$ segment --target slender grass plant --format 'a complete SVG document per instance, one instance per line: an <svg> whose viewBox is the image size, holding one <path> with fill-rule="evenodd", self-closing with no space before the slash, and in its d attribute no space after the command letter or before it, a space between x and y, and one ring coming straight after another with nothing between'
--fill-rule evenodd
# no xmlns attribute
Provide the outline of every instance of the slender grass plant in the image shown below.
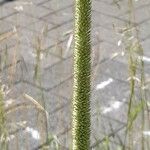
<svg viewBox="0 0 150 150"><path fill-rule="evenodd" d="M90 38L91 20L91 1L89 0L76 0L75 3L75 30L74 37L75 41L74 58L74 76L73 97L73 111L72 118L73 116L72 126L72 130L73 142L72 149L75 150L88 150L90 147L90 84L91 60L90 56L91 46Z"/></svg>

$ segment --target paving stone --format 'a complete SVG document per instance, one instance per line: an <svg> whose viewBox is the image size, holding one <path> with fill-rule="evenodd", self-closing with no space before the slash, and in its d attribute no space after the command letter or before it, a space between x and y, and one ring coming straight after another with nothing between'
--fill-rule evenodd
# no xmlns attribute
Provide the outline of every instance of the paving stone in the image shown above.
<svg viewBox="0 0 150 150"><path fill-rule="evenodd" d="M0 58L1 56L0 66L1 70L4 70L9 68L10 66L15 64L15 62L19 61L19 57L18 48L17 46L15 46L11 47L7 48L9 47L5 47L5 49L1 49Z"/></svg>
<svg viewBox="0 0 150 150"><path fill-rule="evenodd" d="M58 138L61 145L65 147L61 147L65 149L70 149L71 148L72 138L71 133L72 135L71 130L67 131L66 129L66 131L62 136L58 136L60 137Z"/></svg>
<svg viewBox="0 0 150 150"><path fill-rule="evenodd" d="M23 59L25 64L29 62L34 65L39 64L39 65L42 70L53 65L59 61L60 59L57 57L53 56L49 54L45 54L45 53L41 51L40 54L39 58L40 57L39 62L37 59L38 55L37 57L37 52L35 48L30 47L21 45L19 49L20 59L24 58Z"/></svg>
<svg viewBox="0 0 150 150"><path fill-rule="evenodd" d="M48 32L49 37L51 37L56 40L58 41L59 39L59 41L65 39L63 38L67 36L64 35L70 32L71 34L73 30L73 22L69 19L68 21L58 25L53 25L53 26Z"/></svg>
<svg viewBox="0 0 150 150"><path fill-rule="evenodd" d="M102 63L96 67L96 73L99 74L103 74L108 75L113 78L124 82L127 82L127 80L129 77L128 64L122 63L115 60L109 60L107 61L103 63ZM149 76L150 73L148 67L149 69L149 65L147 65L149 64L145 65L145 74L147 74ZM141 74L140 70L140 66L137 66L137 72L136 77L140 79L140 74Z"/></svg>
<svg viewBox="0 0 150 150"><path fill-rule="evenodd" d="M50 0L52 1L48 1L48 2L43 4L42 6L46 6L45 7L50 9L51 10L56 11L61 10L71 5L72 5L73 1L71 0L62 0L60 4L60 1L58 0Z"/></svg>
<svg viewBox="0 0 150 150"><path fill-rule="evenodd" d="M6 50L7 49L8 51L9 48L14 46L17 45L18 41L17 34L13 33L13 31L11 30L7 31L6 32L1 34L1 41L0 50Z"/></svg>
<svg viewBox="0 0 150 150"><path fill-rule="evenodd" d="M46 49L46 52L58 57L62 59L62 60L65 59L66 59L72 56L73 52L73 44L74 46L72 34L67 34L69 35L65 35L59 38L63 38L64 40L55 39L54 46L53 44L50 48Z"/></svg>
<svg viewBox="0 0 150 150"><path fill-rule="evenodd" d="M17 12L11 8L7 7L6 6L6 5L3 6L1 6L0 9L0 18L3 19L4 19L15 14Z"/></svg>
<svg viewBox="0 0 150 150"><path fill-rule="evenodd" d="M40 74L38 74L40 78L41 85L39 85L35 79L35 66L32 64L28 64L27 62L28 69L27 67L28 73L24 78L24 81L28 83L35 85L33 86L38 86L39 88L39 86L45 89L46 90L50 90L56 86L60 84L66 80L68 80L72 75L72 58L68 58L70 59L67 59L61 62L59 62L53 66L51 67L45 68L45 71L41 72L38 73Z"/></svg>
<svg viewBox="0 0 150 150"><path fill-rule="evenodd" d="M28 15L36 18L41 18L50 12L50 10L48 9L46 9L43 7L32 4L28 5L23 5L23 13L24 13Z"/></svg>
<svg viewBox="0 0 150 150"><path fill-rule="evenodd" d="M0 28L1 28L0 32L1 34L4 33L9 32L7 31L13 30L13 27L11 23L4 21L0 21Z"/></svg>
<svg viewBox="0 0 150 150"><path fill-rule="evenodd" d="M40 99L40 93L41 93L39 89L33 87L29 84L23 83L21 83L21 90L20 88L20 84L14 87L13 88L9 94L10 97L12 97L13 91L14 93L16 89L21 94L17 96L21 98L20 95L26 94L30 96L42 105L42 103L44 104L45 103L46 108L45 109L48 113L49 114L48 125L49 134L58 135L62 135L66 134L65 131L69 126L70 129L70 124L68 123L71 121L70 116L71 118L70 108L68 104L69 101L59 96L56 96L51 93L47 93L43 92L43 99ZM34 128L34 129L39 128L39 125L41 124L33 124L37 122L37 118L36 120L38 113L36 112L34 113L34 111L32 110L33 113L31 114L29 112L30 109L28 109L28 113L25 114L27 114L31 117L28 118L32 117L32 123L31 123L29 118L28 126ZM25 99L24 97L24 101L31 103L33 105L31 101L29 99ZM65 140L61 138L61 144L64 145ZM32 139L28 138L28 141L25 136L25 140L28 142L29 139L32 141L34 139ZM26 115L23 115L24 118L26 118ZM36 147L37 144L33 145ZM32 115L34 114L34 119ZM20 118L23 120L26 120L22 118ZM14 99L16 96L14 97L13 95ZM41 102L44 101L46 101L45 102ZM20 103L22 102L21 100ZM22 134L24 134L23 132ZM69 121L68 120L69 118Z"/></svg>
<svg viewBox="0 0 150 150"><path fill-rule="evenodd" d="M28 83L21 82L21 83L16 84L14 87L10 88L11 90L7 97L7 99L11 98L16 100L16 102L26 102L33 105L34 106L36 106L34 102L28 97L24 97L23 95L25 94L28 95L35 100L42 106L46 108L45 109L49 114L50 116L55 114L55 113L65 109L65 107L68 107L69 105L69 101L61 96L56 96L58 95L51 93L53 92L47 92L39 88L37 88L33 86ZM16 96L15 94L14 96L14 92L15 92L18 91ZM20 96L20 100L19 98ZM54 100L55 98L55 102Z"/></svg>
<svg viewBox="0 0 150 150"><path fill-rule="evenodd" d="M61 62L50 68L47 68L43 75L45 76L43 76L43 80L42 84L44 85L44 87L49 89L65 81L66 80L68 80L72 75L72 57L68 59L67 59L62 62ZM52 80L53 82L53 83L51 82Z"/></svg>
<svg viewBox="0 0 150 150"><path fill-rule="evenodd" d="M116 79L126 81L126 80L128 77L127 69L127 65L124 64L116 61L114 60L109 60L111 61L106 61L106 62L101 64L98 68L97 74L98 72L98 74L102 74L102 73L110 75L111 77Z"/></svg>
<svg viewBox="0 0 150 150"><path fill-rule="evenodd" d="M66 106L64 109L60 110L54 114L50 115L48 122L49 120L49 133L51 133L55 135L56 135L62 132L69 127L70 127L70 123L71 119L70 120L71 115L68 114L72 114L71 113Z"/></svg>
<svg viewBox="0 0 150 150"><path fill-rule="evenodd" d="M31 24L32 23L36 22L39 20L30 16L28 16L22 13L18 13L16 14L15 14L12 16L7 17L6 20L7 21L11 22L14 26L25 26L25 27Z"/></svg>
<svg viewBox="0 0 150 150"><path fill-rule="evenodd" d="M105 14L111 15L114 14L112 15L117 16L121 13L125 12L127 8L127 7L125 4L124 7L121 8L123 9L120 9L116 6L118 5L113 4L115 5L112 5L106 4L100 1L95 1L95 0L92 2L93 8L94 10L102 12Z"/></svg>
<svg viewBox="0 0 150 150"><path fill-rule="evenodd" d="M49 0L32 0L33 3L39 5L41 5L47 2Z"/></svg>
<svg viewBox="0 0 150 150"><path fill-rule="evenodd" d="M101 12L100 12L93 10L92 15L92 23L96 25L97 26L101 26L109 29L113 29L114 31L114 27L113 26L115 26L117 28L127 25L125 24L127 23L126 20L119 17L116 17L112 15L113 16L104 14Z"/></svg>
<svg viewBox="0 0 150 150"><path fill-rule="evenodd" d="M134 13L134 17L135 19L134 21L132 17L132 22L138 24L138 25L148 20L149 20L149 14L150 10L148 6L147 8L142 7L141 9L137 9ZM120 16L120 18L125 18L123 19L129 20L129 14L125 14L127 15Z"/></svg>
<svg viewBox="0 0 150 150"><path fill-rule="evenodd" d="M32 30L32 31L40 33L44 30L46 31L44 32L48 32L52 27L53 28L54 25L51 24L45 21L39 20L38 21L31 24L27 26L27 29ZM46 33L46 34L47 34L48 33ZM47 31L47 30L48 30L48 31Z"/></svg>
<svg viewBox="0 0 150 150"><path fill-rule="evenodd" d="M140 125L143 123L139 124L138 121L142 121L140 120L137 121L137 119L134 124L134 127L132 133L132 137L134 140L134 144L133 142L134 148L135 148L139 150L141 149L141 143L142 137L141 139L142 134L141 131L140 127L141 129ZM124 144L125 138L124 139L126 132L126 128L123 128L125 129L119 131L114 137L112 140L113 143L118 143L123 142ZM145 139L144 146L145 144L145 149L148 150L148 146L147 148L148 145L146 143L146 138L148 141L148 137L144 137ZM130 146L129 145L129 143L132 141L129 141L128 137L126 140L126 145Z"/></svg>
<svg viewBox="0 0 150 150"><path fill-rule="evenodd" d="M16 84L14 87L10 88L10 92L7 96L7 101L12 101L12 103L8 103L8 126L10 126L10 132L15 132L13 131L18 130L15 135L16 136L18 136L12 140L11 141L9 144L14 144L15 147L17 138L19 138L20 139L18 147L22 147L23 150L24 148L25 150L26 146L32 148L37 145L37 146L41 143L45 142L45 133L44 129L45 123L42 125L40 121L44 121L44 115L42 114L43 118L42 116L43 119L40 119L38 115L39 111L37 107L33 101L24 97L23 94L27 94L36 100L35 96L38 96L38 90L40 89L32 88L32 86L26 85L23 83L18 83L20 84ZM40 143L39 140L31 134L30 129L31 129L38 133L41 139ZM27 91L31 91L29 90L33 90L32 95ZM21 144L24 140L25 142L22 146ZM43 129L43 131L40 130L41 126ZM26 130L27 126L29 130L28 131ZM15 91L17 93L14 95ZM25 123L23 126L23 122ZM20 126L19 124L20 122ZM22 126L21 124L22 122ZM33 144L34 142L34 146Z"/></svg>
<svg viewBox="0 0 150 150"><path fill-rule="evenodd" d="M52 89L51 92L59 95L68 99L72 99L72 94L73 90L72 85L73 87L73 79L72 78L68 80L67 80L58 86Z"/></svg>
<svg viewBox="0 0 150 150"><path fill-rule="evenodd" d="M121 0L117 1L113 0L95 0L98 1L102 1L104 3L112 5L116 5L117 3L121 6L124 7L124 4L128 2L125 0ZM136 8L137 7L138 7L144 4L145 4L145 5L149 3L147 0L142 0L144 1L132 1L132 2Z"/></svg>
<svg viewBox="0 0 150 150"><path fill-rule="evenodd" d="M21 149L26 149L28 147L33 149L33 148L38 146L46 141L46 137L44 127L46 125L41 125L41 121L44 119L40 119L36 116L39 114L32 109L30 109L24 110L23 109L20 111L18 110L15 115L17 119L16 121L14 116L13 119L13 123L18 122L28 121L27 122L25 126L25 127L15 134L15 136L14 140L9 143L11 145L12 143L15 147L18 140L17 138L19 138L19 141L17 147L19 147ZM37 132L37 137L32 135L31 131L33 130L36 134ZM17 118L18 115L20 115L20 118ZM40 128L44 128L42 130L42 132ZM31 117L32 116L32 120L30 119ZM34 115L34 118L33 116L31 115ZM44 118L43 115L42 117Z"/></svg>
<svg viewBox="0 0 150 150"><path fill-rule="evenodd" d="M146 40L141 43L144 51L144 55L147 57L150 57L149 49L149 45L150 39L148 39ZM148 62L147 61L147 63L148 63Z"/></svg>
<svg viewBox="0 0 150 150"><path fill-rule="evenodd" d="M145 0L141 1L133 1L133 4L135 8L141 8L146 7L150 4L149 1Z"/></svg>
<svg viewBox="0 0 150 150"><path fill-rule="evenodd" d="M50 37L46 35L44 35L40 30L38 34L38 32L34 32L31 30L29 30L25 28L21 29L19 29L18 34L19 39L20 43L24 44L22 45L26 44L25 45L32 48L32 49L36 49L35 48L40 46L43 51L49 47L53 45L54 45L54 40Z"/></svg>
<svg viewBox="0 0 150 150"><path fill-rule="evenodd" d="M119 81L110 76L108 76L104 74L99 74L97 73L92 85L93 85L93 89L91 97L92 101L91 104L92 110L92 114L97 114L98 111L101 111L98 113L102 114L107 115L111 118L122 121L123 123L123 120L119 120L126 117L126 112L127 108L126 103L128 100L129 95L130 93L129 88L129 84L122 82ZM118 105L118 107L114 108L114 107ZM120 113L117 113L118 112Z"/></svg>
<svg viewBox="0 0 150 150"><path fill-rule="evenodd" d="M141 40L141 42L146 40L150 38L150 34L148 29L147 31L150 21L148 20L146 21L139 26L137 28L139 37Z"/></svg>
<svg viewBox="0 0 150 150"><path fill-rule="evenodd" d="M10 93L9 96L11 96L15 90L19 90L20 96L19 94L17 98L14 97L16 101L24 102L31 103L34 107L35 103L29 99L22 96L21 95L25 94L29 95L29 96L37 101L41 106L45 107L45 109L49 115L49 131L51 132L55 132L55 134L58 134L65 129L66 129L66 126L69 126L68 121L69 117L70 119L69 111L70 113L70 108L68 104L69 101L68 100L63 98L59 96L56 96L51 93L47 93L43 92L43 99L40 99L40 90L25 83L21 83L21 90L20 88L20 84L16 86L12 90L14 91ZM60 123L61 121L61 124L59 124L59 127L55 125L58 124L58 122L54 120L57 119L59 122ZM53 128L57 128L57 130L53 130ZM34 125L30 123L30 125L31 125L33 126ZM64 115L66 117L63 117L63 113ZM45 104L45 106L42 105ZM36 105L35 109L37 107ZM63 127L64 125L64 129ZM35 120L36 122L36 119Z"/></svg>
<svg viewBox="0 0 150 150"><path fill-rule="evenodd" d="M21 129L16 134L15 132L15 136L14 134L15 138L9 141L8 144L9 148L11 149L15 149L20 148L18 149L23 149L23 150L32 148L33 149L36 145L36 147L45 140L44 136L43 139L40 141L33 138L31 133L27 131L26 130L26 129L31 130L32 128L35 132L40 133L37 131L39 131L36 127L32 126L28 126L28 127ZM23 111L21 112L25 114L29 112L26 111ZM19 143L18 141L19 138Z"/></svg>
<svg viewBox="0 0 150 150"><path fill-rule="evenodd" d="M113 132L112 130L116 131L116 132L122 129L124 125L120 124L121 123L116 122L113 120L103 117L98 118L97 116L95 117L93 117L92 120L93 123L91 129L92 127L92 140L93 138L91 145L94 149L94 147L96 148L97 147L93 145L97 144L95 143L100 143L100 146L104 140L104 138L106 138L108 136L113 137Z"/></svg>
<svg viewBox="0 0 150 150"><path fill-rule="evenodd" d="M121 38L121 36L114 31L116 30L110 30L106 28L100 27L102 26L98 26L96 27L92 30L93 34L93 36L96 35L98 35L102 40L103 41L109 42L117 45L118 42Z"/></svg>
<svg viewBox="0 0 150 150"><path fill-rule="evenodd" d="M63 10L49 15L45 17L42 18L48 22L52 23L53 24L60 25L64 23L62 22L65 22L73 18L73 12L72 14L73 9L72 11L73 8L71 7L69 7Z"/></svg>
<svg viewBox="0 0 150 150"><path fill-rule="evenodd" d="M20 74L21 70L19 64L16 68L10 67L8 71L7 69L1 76L3 83L6 84L12 85L17 83L21 81L22 79L21 72Z"/></svg>
<svg viewBox="0 0 150 150"><path fill-rule="evenodd" d="M99 62L103 61L101 62L105 61L110 60L112 59L122 63L125 63L126 64L128 60L127 61L127 57L123 55L124 49L122 47L118 47L116 43L116 45L114 44L109 43L104 41L104 42L96 44L97 45L93 46L92 50L94 54L93 53L94 57L94 61L95 63L99 61Z"/></svg>

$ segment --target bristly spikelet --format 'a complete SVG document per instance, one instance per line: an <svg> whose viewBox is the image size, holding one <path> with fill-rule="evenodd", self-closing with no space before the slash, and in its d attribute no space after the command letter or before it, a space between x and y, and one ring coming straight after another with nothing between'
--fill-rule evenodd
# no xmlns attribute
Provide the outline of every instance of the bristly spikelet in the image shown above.
<svg viewBox="0 0 150 150"><path fill-rule="evenodd" d="M72 149L75 150L88 150L90 147L90 82L91 62L90 54L91 48L90 34L91 26L91 0L76 0L75 7L75 29L74 38L75 42L74 57L74 77L73 98L73 111L72 118L73 116L72 127L72 134L73 138Z"/></svg>

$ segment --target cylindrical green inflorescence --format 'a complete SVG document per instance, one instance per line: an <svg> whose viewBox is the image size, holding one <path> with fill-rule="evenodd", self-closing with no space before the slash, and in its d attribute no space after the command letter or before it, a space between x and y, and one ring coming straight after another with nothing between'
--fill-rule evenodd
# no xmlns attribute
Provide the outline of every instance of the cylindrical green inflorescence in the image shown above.
<svg viewBox="0 0 150 150"><path fill-rule="evenodd" d="M90 54L91 52L91 43L90 39L91 21L91 0L76 0L75 7L75 27L74 38L75 42L74 55L74 76L73 97L73 112L72 117L73 115L72 126L72 135L73 139L72 148L74 150L89 150L90 146L90 82L91 62Z"/></svg>

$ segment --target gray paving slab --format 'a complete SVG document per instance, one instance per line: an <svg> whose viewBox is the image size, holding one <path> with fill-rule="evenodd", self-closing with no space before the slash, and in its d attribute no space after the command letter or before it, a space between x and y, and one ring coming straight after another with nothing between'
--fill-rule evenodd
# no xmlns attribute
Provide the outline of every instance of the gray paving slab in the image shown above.
<svg viewBox="0 0 150 150"><path fill-rule="evenodd" d="M149 45L150 39L148 39L146 40L141 43L144 50L144 55L149 57L150 56L149 51Z"/></svg>
<svg viewBox="0 0 150 150"><path fill-rule="evenodd" d="M38 20L38 21L31 24L26 27L28 29L38 33L42 32L44 29L45 31L48 30L47 32L52 28L55 26L47 22L42 20Z"/></svg>
<svg viewBox="0 0 150 150"><path fill-rule="evenodd" d="M58 0L50 0L52 1L48 1L41 6L46 6L44 7L51 9L49 10L57 11L61 10L73 4L73 1L71 0L62 0L60 4L60 1Z"/></svg>
<svg viewBox="0 0 150 150"><path fill-rule="evenodd" d="M143 7L140 9L135 10L135 17L134 15L135 19L136 20L131 21L137 24L140 24L148 20L149 20L149 15L148 15L150 10L149 9L149 5L147 5L147 9L144 7ZM120 16L121 18L125 18L127 21L129 18L129 14L124 15L126 16Z"/></svg>
<svg viewBox="0 0 150 150"><path fill-rule="evenodd" d="M98 26L99 27L95 27L93 30L93 34L96 35L97 34L102 40L103 41L107 41L105 42L111 43L115 45L116 43L116 46L118 42L121 38L121 36L120 35L115 33L115 30L109 30L109 29Z"/></svg>
<svg viewBox="0 0 150 150"><path fill-rule="evenodd" d="M7 7L4 6L3 8L2 6L0 10L1 12L0 16L1 20L5 20L5 18L6 18L13 15L17 13L16 11L11 8Z"/></svg>
<svg viewBox="0 0 150 150"><path fill-rule="evenodd" d="M33 3L39 5L41 5L47 2L49 0L32 0Z"/></svg>
<svg viewBox="0 0 150 150"><path fill-rule="evenodd" d="M62 10L55 13L54 13L47 15L45 16L47 17L43 17L43 19L52 23L53 24L57 24L55 25L60 24L61 24L65 21L70 20L72 17L73 19L73 10L72 6L71 6L67 7L67 8Z"/></svg>
<svg viewBox="0 0 150 150"><path fill-rule="evenodd" d="M8 16L6 19L6 21L8 21L12 23L14 27L15 26L25 26L30 25L30 24L38 21L39 20L31 16L27 16L27 15L20 13L18 13L11 16Z"/></svg>
<svg viewBox="0 0 150 150"><path fill-rule="evenodd" d="M127 3L128 2L124 1L125 2L124 7L120 7L123 9L119 9L117 6L117 5L114 4L114 5L107 4L101 1L93 1L92 5L94 10L97 11L105 13L103 14L118 16L119 14L123 14L127 9Z"/></svg>
<svg viewBox="0 0 150 150"><path fill-rule="evenodd" d="M27 16L31 16L35 18L41 18L49 13L51 11L48 9L43 8L45 7L34 5L34 3L32 4L24 5L23 8L23 13L29 15Z"/></svg>
<svg viewBox="0 0 150 150"><path fill-rule="evenodd" d="M48 29L48 34L53 40L54 38L56 42L58 42L65 39L67 36L68 38L69 33L72 33L73 27L72 19L68 19L67 21L63 21L63 23L61 23L57 25L58 24L53 25L53 26L49 31ZM67 34L68 33L68 35L64 35Z"/></svg>
<svg viewBox="0 0 150 150"><path fill-rule="evenodd" d="M33 128L38 131L43 142L45 141L44 135L41 134L45 134L44 127L43 125L41 129L41 125L40 123L44 118L44 113L37 114L40 109L39 109L32 100L33 99L37 101L43 108L45 103L45 109L47 113L48 124L49 134L52 135L63 135L65 131L69 126L70 128L70 123L71 112L70 108L68 104L69 101L59 96L57 96L51 93L43 92L39 89L32 86L32 90L30 85L25 83L20 83L13 87L12 87L11 91L8 96L8 102L10 97L13 103L8 105L10 112L12 108L13 118L11 116L12 114L10 115L11 119L9 119L9 124L13 124L16 118L16 122L21 122L26 121L25 128L28 127ZM32 148L36 147L41 144L36 140L31 143L35 142L34 145L30 145L32 140L31 135L27 135L29 134L25 132L25 129L21 131L18 134L19 138L23 133L24 137L20 139L20 143L22 140L26 140L26 144L22 145L18 144L21 149L25 149L27 145L26 145L28 142L28 147L29 145L31 149ZM24 106L19 109L13 109L17 104L18 108L21 104L23 105L24 103ZM25 94L32 98L31 100L27 97L22 96ZM14 97L13 93L15 92L16 90L18 95ZM19 113L23 114L18 118ZM40 120L39 116L41 114L42 116L41 115L42 118ZM12 143L14 142L15 144L15 140L13 140ZM39 96L42 94L44 96ZM60 115L62 116L60 120ZM30 120L31 116L33 118ZM28 107L28 106L32 106L33 107ZM65 116L63 118L62 114L63 115ZM43 131L40 130L43 128ZM60 144L64 144L64 142Z"/></svg>
<svg viewBox="0 0 150 150"><path fill-rule="evenodd" d="M53 88L60 84L66 80L67 80L72 76L71 71L72 73L72 69L71 65L69 67L68 63L68 61L70 65L72 62L72 59L70 58L63 61L64 62L59 62L55 65L51 67L45 68L45 71L38 70L41 71L39 75L41 76L41 87L45 89L46 90L51 90L51 88ZM28 73L25 77L24 75L24 81L28 83L33 84L35 86L39 86L39 84L35 82L34 76L35 72L35 65L29 64L27 62L26 66L27 66Z"/></svg>
<svg viewBox="0 0 150 150"><path fill-rule="evenodd" d="M29 47L25 47L25 45L23 49L21 49L20 54L20 60L21 60L23 65L26 66L26 70L25 68L23 69L25 74L29 71L34 72L36 71L34 70L36 67L36 65L39 69L39 72L40 74L43 73L45 68L52 66L60 61L60 59L59 58L49 54L47 55L42 53L41 52L39 61L37 61L37 57L38 57L35 52L35 50L32 51L26 55L22 55L23 53L24 52L29 49L32 49ZM30 62L30 63L27 62L31 59L33 60L31 61ZM29 64L31 67L28 67ZM31 70L32 68L33 70L33 71ZM30 76L32 74L31 72Z"/></svg>
<svg viewBox="0 0 150 150"><path fill-rule="evenodd" d="M93 10L92 15L92 19L93 25L94 23L97 27L99 25L103 27L112 29L113 27L113 25L117 26L121 27L119 26L124 26L126 24L126 20L120 19L120 18L113 15L109 15L105 14L102 12L97 11Z"/></svg>
<svg viewBox="0 0 150 150"><path fill-rule="evenodd" d="M9 22L4 21L0 21L0 25L1 29L0 33L3 34L1 33L5 33L13 29L13 27L11 23Z"/></svg>

